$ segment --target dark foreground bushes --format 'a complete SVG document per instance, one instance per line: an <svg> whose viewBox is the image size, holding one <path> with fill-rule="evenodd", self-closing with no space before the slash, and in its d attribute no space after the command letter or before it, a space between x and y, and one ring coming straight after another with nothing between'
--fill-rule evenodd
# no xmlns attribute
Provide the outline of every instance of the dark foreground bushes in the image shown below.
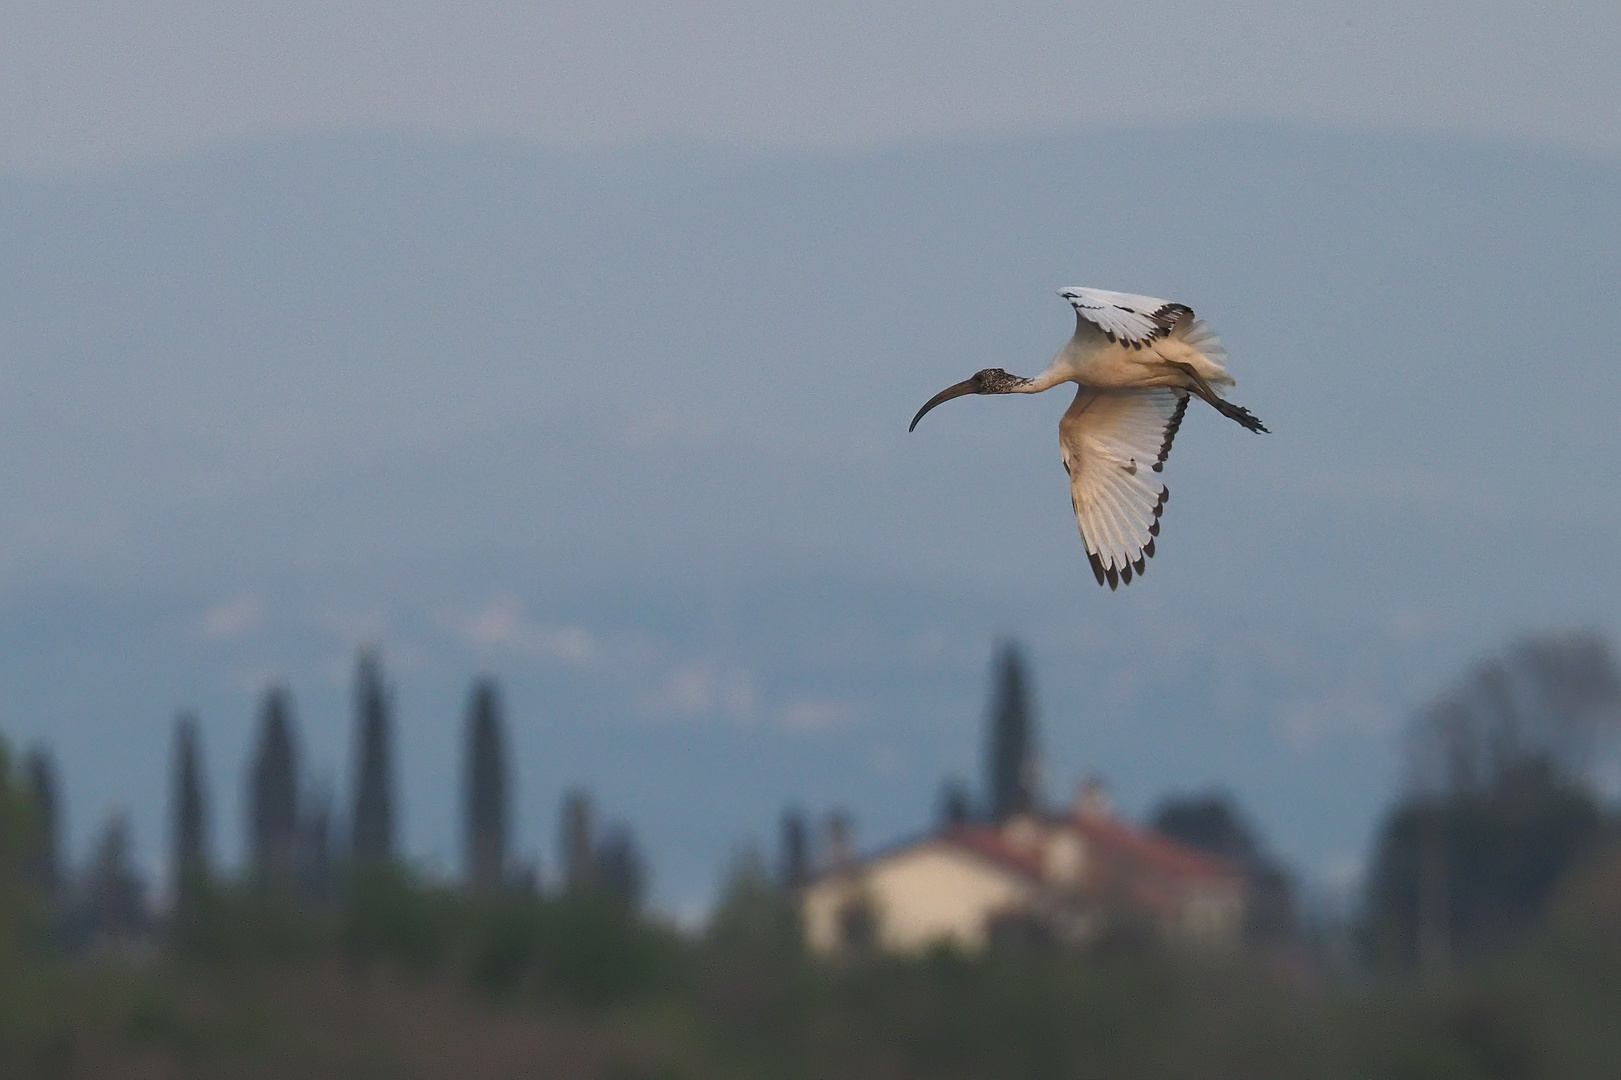
<svg viewBox="0 0 1621 1080"><path fill-rule="evenodd" d="M547 901L511 898L480 904L468 912L465 926L466 972L472 987L483 993L560 999L587 1006L602 1007L671 992L680 981L684 960L682 943L670 930L639 919L611 898L589 893Z"/></svg>
<svg viewBox="0 0 1621 1080"><path fill-rule="evenodd" d="M676 983L683 961L683 946L672 930L643 918L613 897L594 890L554 897L513 893L483 897L421 883L402 867L385 863L352 873L331 905L297 904L278 890L255 886L199 888L170 921L169 938L177 962L224 971L331 960L358 974L382 970L418 978L441 979L489 996L547 998L582 1006L604 1007L665 992Z"/></svg>
<svg viewBox="0 0 1621 1080"><path fill-rule="evenodd" d="M268 889L225 889L196 894L172 920L168 941L155 955L15 962L0 972L0 1077L41 1077L601 1077L615 1080L748 1077L953 1080L1375 1078L1515 1080L1621 1076L1621 914L1621 859L1597 861L1561 888L1544 923L1518 946L1435 983L1406 977L1350 986L1270 961L1188 957L1130 941L1082 952L1009 947L973 957L945 949L911 959L871 955L832 962L805 956L791 905L761 877L738 877L703 935L681 935L602 895L472 897L420 883L394 868L352 877L327 906L296 908Z"/></svg>

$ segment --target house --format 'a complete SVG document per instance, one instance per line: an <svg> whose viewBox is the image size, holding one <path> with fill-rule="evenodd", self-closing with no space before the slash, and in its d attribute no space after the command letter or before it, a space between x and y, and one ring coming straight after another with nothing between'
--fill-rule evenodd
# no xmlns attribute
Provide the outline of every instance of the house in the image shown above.
<svg viewBox="0 0 1621 1080"><path fill-rule="evenodd" d="M890 951L918 951L944 941L973 952L997 939L1016 936L1079 944L1124 923L1153 929L1166 941L1211 949L1236 948L1242 934L1247 883L1239 867L1112 816L1099 784L1086 784L1073 810L1059 814L1016 814L999 825L962 822L858 859L843 854L801 890L801 905L807 943L816 952L829 953L848 948L878 947Z"/></svg>

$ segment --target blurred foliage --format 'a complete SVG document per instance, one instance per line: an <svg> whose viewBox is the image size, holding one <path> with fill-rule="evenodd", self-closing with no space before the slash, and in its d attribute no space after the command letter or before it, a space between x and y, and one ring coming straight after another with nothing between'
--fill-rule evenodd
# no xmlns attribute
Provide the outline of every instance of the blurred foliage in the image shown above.
<svg viewBox="0 0 1621 1080"><path fill-rule="evenodd" d="M682 957L681 945L673 931L639 918L633 910L609 893L584 889L553 898L516 895L482 900L470 906L463 919L466 964L473 986L489 994L523 993L590 1006L603 1006L649 996L678 981Z"/></svg>
<svg viewBox="0 0 1621 1080"><path fill-rule="evenodd" d="M1350 985L1267 951L1218 958L1108 939L1079 951L1012 939L975 956L944 947L919 956L815 957L806 952L794 897L754 853L739 855L702 932L683 933L645 916L608 890L462 892L424 881L405 867L380 862L350 873L329 904L296 903L292 891L197 880L162 928L164 949L143 959L68 960L37 951L0 968L0 1077L426 1077L802 1078L986 1080L1346 1077L1520 1080L1621 1075L1621 848L1604 847L1602 830L1547 881L1514 856L1515 844L1544 845L1541 821L1597 820L1551 773L1531 778L1467 820L1508 846L1489 862L1496 880L1536 880L1543 895L1516 938L1494 952L1463 960L1443 979L1418 979L1397 971ZM20 875L27 818L19 804L12 816L11 874Z"/></svg>
<svg viewBox="0 0 1621 1080"><path fill-rule="evenodd" d="M442 960L454 929L453 898L449 893L420 886L402 865L384 861L368 861L356 867L345 882L338 931L345 957L362 964L383 961L392 962L414 971L432 971Z"/></svg>
<svg viewBox="0 0 1621 1080"><path fill-rule="evenodd" d="M1418 964L1432 977L1450 966L1513 946L1541 922L1546 906L1578 866L1616 832L1616 823L1595 794L1595 783L1621 748L1621 675L1605 637L1589 630L1528 637L1475 664L1413 719L1407 730L1405 747L1408 793L1389 811L1377 839L1367 879L1361 936L1369 958L1388 967Z"/></svg>
<svg viewBox="0 0 1621 1080"><path fill-rule="evenodd" d="M757 852L748 850L737 856L704 934L694 948L692 998L694 1006L732 1048L750 1057L771 1059L794 1055L805 1041L807 1030L803 1020L813 987L811 963L804 949L800 921L791 896L772 880Z"/></svg>
<svg viewBox="0 0 1621 1080"><path fill-rule="evenodd" d="M1542 758L1532 758L1500 771L1490 784L1410 799L1393 810L1380 834L1369 878L1365 934L1373 957L1385 962L1408 963L1416 959L1421 920L1428 917L1443 923L1452 952L1465 956L1503 945L1533 926L1565 873L1593 849L1609 828L1594 797ZM1431 901L1433 912L1426 917L1426 874L1439 895Z"/></svg>
<svg viewBox="0 0 1621 1080"><path fill-rule="evenodd" d="M38 943L44 924L44 904L31 871L39 845L43 842L36 814L15 767L10 747L0 739L0 965L13 965L27 946Z"/></svg>
<svg viewBox="0 0 1621 1080"><path fill-rule="evenodd" d="M424 883L398 863L370 863L347 875L338 905L330 909L297 903L290 892L261 886L233 886L199 879L169 920L168 939L179 962L222 969L251 969L338 960L355 973L385 971L418 978L450 978L485 996L551 999L596 1008L651 995L677 981L684 962L683 944L671 929L641 918L615 895L588 889L550 898L522 892L475 894Z"/></svg>
<svg viewBox="0 0 1621 1080"><path fill-rule="evenodd" d="M1250 943L1267 947L1287 946L1298 937L1300 928L1296 911L1296 888L1292 876L1267 853L1253 824L1245 817L1231 793L1219 790L1198 794L1174 796L1162 800L1150 816L1150 827L1196 849L1230 861L1243 871L1250 887L1245 914L1245 937Z"/></svg>
<svg viewBox="0 0 1621 1080"><path fill-rule="evenodd" d="M331 916L299 906L289 893L255 884L226 884L199 874L193 878L182 903L172 912L167 926L169 942L177 958L226 966L267 962L288 963L320 956L329 951L334 937Z"/></svg>
<svg viewBox="0 0 1621 1080"><path fill-rule="evenodd" d="M1606 637L1596 631L1580 630L1529 637L1512 644L1499 655L1480 660L1412 720L1406 733L1405 764L1409 784L1417 791L1462 793L1491 784L1537 760L1569 782L1586 785L1605 755L1614 753L1621 730L1621 676Z"/></svg>
<svg viewBox="0 0 1621 1080"><path fill-rule="evenodd" d="M610 894L464 894L424 883L402 868L374 866L346 881L341 897L327 909L294 906L285 895L261 889L206 886L170 917L167 951L143 964L32 959L0 971L0 1076L369 1077L823 1077L856 1080L1074 1078L1466 1078L1611 1077L1621 1057L1621 852L1603 848L1564 877L1518 944L1435 982L1392 976L1352 987L1257 956L1212 957L1111 944L1084 950L1005 946L973 956L943 948L918 956L811 957L804 948L793 901L753 855L738 858L707 927L686 935L641 916Z"/></svg>

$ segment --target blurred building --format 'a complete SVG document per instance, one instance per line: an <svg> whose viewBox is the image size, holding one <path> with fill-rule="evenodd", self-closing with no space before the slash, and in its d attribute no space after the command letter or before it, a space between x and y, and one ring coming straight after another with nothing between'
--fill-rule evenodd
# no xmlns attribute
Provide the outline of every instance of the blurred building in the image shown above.
<svg viewBox="0 0 1621 1080"><path fill-rule="evenodd" d="M800 894L807 943L818 953L874 947L892 951L916 951L944 941L974 951L1000 939L1082 945L1108 932L1148 932L1170 943L1220 950L1238 947L1243 934L1247 880L1239 866L1113 816L1100 783L1085 784L1075 806L1065 813L1019 812L996 824L946 820L935 833L859 858L838 850Z"/></svg>

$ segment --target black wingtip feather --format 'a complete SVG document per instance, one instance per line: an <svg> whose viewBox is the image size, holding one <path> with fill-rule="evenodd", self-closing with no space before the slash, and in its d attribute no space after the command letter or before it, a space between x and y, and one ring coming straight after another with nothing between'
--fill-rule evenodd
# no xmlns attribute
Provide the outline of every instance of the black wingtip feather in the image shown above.
<svg viewBox="0 0 1621 1080"><path fill-rule="evenodd" d="M1188 396L1182 395L1178 400L1176 407L1166 427L1161 446L1157 459L1153 466L1154 472L1162 472L1164 464L1171 449L1174 439L1186 414L1189 400Z"/></svg>
<svg viewBox="0 0 1621 1080"><path fill-rule="evenodd" d="M1104 570L1100 560L1095 553L1088 552L1088 558L1098 584L1100 586L1104 585L1106 580Z"/></svg>
<svg viewBox="0 0 1621 1080"><path fill-rule="evenodd" d="M1109 587L1113 591L1118 589L1119 583L1119 574L1115 567L1111 565L1106 571Z"/></svg>

